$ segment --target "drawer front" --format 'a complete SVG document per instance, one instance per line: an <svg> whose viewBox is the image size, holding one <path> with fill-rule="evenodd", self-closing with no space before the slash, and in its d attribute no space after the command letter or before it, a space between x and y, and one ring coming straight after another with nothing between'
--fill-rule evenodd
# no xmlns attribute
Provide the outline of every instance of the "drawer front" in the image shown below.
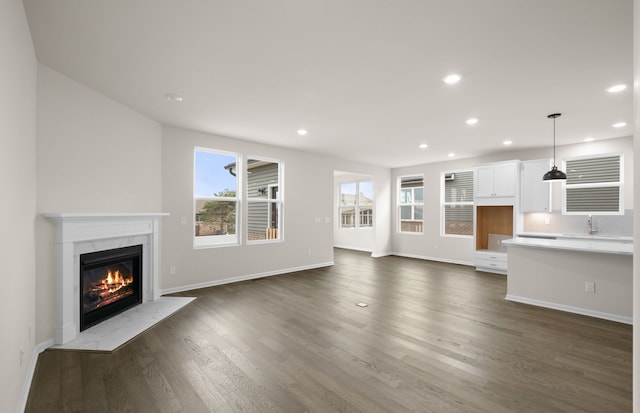
<svg viewBox="0 0 640 413"><path fill-rule="evenodd" d="M507 261L507 254L503 253L496 252L496 253L487 252L481 251L483 252L476 252L475 256L475 260L493 261L498 262L502 262L506 263Z"/></svg>
<svg viewBox="0 0 640 413"><path fill-rule="evenodd" d="M504 261L485 259L476 259L475 262L476 267L489 268L498 270L502 270L506 271L507 269L507 263L508 262Z"/></svg>

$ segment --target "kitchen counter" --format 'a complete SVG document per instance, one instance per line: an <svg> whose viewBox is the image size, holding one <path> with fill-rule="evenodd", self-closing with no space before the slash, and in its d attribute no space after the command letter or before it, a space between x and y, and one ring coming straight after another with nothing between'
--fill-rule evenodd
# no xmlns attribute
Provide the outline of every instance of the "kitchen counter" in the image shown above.
<svg viewBox="0 0 640 413"><path fill-rule="evenodd" d="M633 243L628 237L620 238L584 238L590 236L578 237L544 238L536 238L528 236L521 236L502 241L502 243L508 247L520 247L539 248L561 250L578 251L596 253L631 255L633 254Z"/></svg>
<svg viewBox="0 0 640 413"><path fill-rule="evenodd" d="M559 233L547 233L525 232L519 232L516 236L527 238L561 239L579 239L592 240L615 241L623 241L621 242L629 241L633 242L633 237L629 236L606 235L598 234L591 235L585 234Z"/></svg>
<svg viewBox="0 0 640 413"><path fill-rule="evenodd" d="M550 238L545 233L546 238L535 238L528 236L519 236L502 242L507 248L507 300L581 314L629 324L633 322L633 242L627 239L605 238L592 238L588 236Z"/></svg>

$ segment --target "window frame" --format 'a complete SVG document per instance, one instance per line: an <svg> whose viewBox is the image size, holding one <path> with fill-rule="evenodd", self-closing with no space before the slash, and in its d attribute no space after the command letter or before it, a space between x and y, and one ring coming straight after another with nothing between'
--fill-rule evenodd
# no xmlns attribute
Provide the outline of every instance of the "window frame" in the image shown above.
<svg viewBox="0 0 640 413"><path fill-rule="evenodd" d="M241 236L242 232L242 198L240 195L243 187L242 174L237 166L243 162L243 158L240 153L229 151L198 146L195 146L193 153L193 165L192 169L193 173L192 202L193 200L192 211L193 211L192 218L193 222L192 229L193 249L202 249L240 246L242 242ZM205 197L196 195L196 157L198 152L205 152L219 155L236 157L236 193L235 197ZM226 235L221 239L222 235L202 236L196 235L197 215L197 203L198 199L205 199L214 201L235 202L235 232L232 236Z"/></svg>
<svg viewBox="0 0 640 413"><path fill-rule="evenodd" d="M440 192L440 237L463 238L473 238L475 234L475 209L474 207L475 203L473 193L471 197L473 199L469 201L449 202L445 201L446 194L445 187L446 182L444 177L448 174L456 174L466 172L470 172L472 177L472 192L475 188L475 175L473 169L460 169L456 170L445 171L441 172L440 181L441 185ZM457 206L470 205L472 208L472 232L470 235L462 234L446 234L446 214L445 212L446 206Z"/></svg>
<svg viewBox="0 0 640 413"><path fill-rule="evenodd" d="M419 235L424 234L424 209L425 189L424 182L425 184L424 174L414 174L398 176L397 179L397 191L396 196L397 210L397 233L404 234ZM408 203L401 203L401 195L403 190L402 183L403 178L421 178L422 182L422 186L416 187L411 187L412 193L412 202ZM415 206L422 206L422 217L419 221L421 221L420 227L420 231L402 231L402 221L409 221L413 222L418 221L415 216ZM411 215L413 219L405 220L407 219L402 219L402 207L411 206ZM415 188L422 188L422 203L415 202Z"/></svg>
<svg viewBox="0 0 640 413"><path fill-rule="evenodd" d="M247 209L242 213L246 223L246 244L249 245L284 242L284 160L256 155L248 155L243 165L243 170L246 177L246 187L243 193L246 200ZM249 205L252 203L267 203L267 220L269 223L267 228L272 228L270 225L270 218L274 205L278 210L277 222L277 237L269 239L261 239L251 240L249 237ZM276 185L272 184L267 184L266 188L268 197L264 198L249 197L249 160L253 160L278 164L278 181ZM277 197L271 199L272 189L277 186Z"/></svg>
<svg viewBox="0 0 640 413"><path fill-rule="evenodd" d="M337 183L338 198L337 207L338 219L337 221L338 229L350 231L351 230L372 230L374 226L375 204L375 198L374 183L373 179L364 179L360 180L351 180ZM348 184L355 184L355 192L354 203L351 205L342 205L342 186ZM371 182L371 204L360 204L360 184ZM349 227L343 227L343 217L342 210L345 208L351 208L352 206L354 210L353 219L353 226ZM372 212L366 215L372 224L368 225L362 225L362 207Z"/></svg>
<svg viewBox="0 0 640 413"><path fill-rule="evenodd" d="M585 183L587 184L568 184L565 180L562 185L562 215L624 215L624 153L617 152L613 153L595 154L571 157L563 158L562 163L562 169L568 173L567 166L567 161L594 159L612 157L618 157L620 162L619 181L615 182ZM619 187L618 207L618 211L567 211L567 189L576 188L609 188L612 187Z"/></svg>

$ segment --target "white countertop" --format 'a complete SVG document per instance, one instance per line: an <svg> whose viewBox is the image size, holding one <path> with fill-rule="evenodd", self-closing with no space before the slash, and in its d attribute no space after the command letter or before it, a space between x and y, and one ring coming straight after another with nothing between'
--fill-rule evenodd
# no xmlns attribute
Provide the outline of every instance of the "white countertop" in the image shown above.
<svg viewBox="0 0 640 413"><path fill-rule="evenodd" d="M600 239L576 237L554 239L544 238L522 237L516 237L511 239L502 241L502 243L508 247L525 247L586 252L631 255L633 254L633 242L628 240L606 239L607 240Z"/></svg>
<svg viewBox="0 0 640 413"><path fill-rule="evenodd" d="M593 234L595 235L579 234L555 233L547 233L525 232L519 232L516 236L537 238L566 239L579 239L592 240L617 241L633 241L633 237L629 236L605 235Z"/></svg>

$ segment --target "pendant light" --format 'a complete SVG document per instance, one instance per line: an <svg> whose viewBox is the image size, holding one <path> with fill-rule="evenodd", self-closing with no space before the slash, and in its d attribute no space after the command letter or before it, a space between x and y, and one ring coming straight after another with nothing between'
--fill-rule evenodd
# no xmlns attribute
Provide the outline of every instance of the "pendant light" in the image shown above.
<svg viewBox="0 0 640 413"><path fill-rule="evenodd" d="M555 113L547 116L548 118L553 119L553 162L554 164L551 170L544 174L543 181L547 181L549 182L565 180L567 179L567 175L563 171L559 170L555 164L556 163L555 142L555 119L561 116L561 113Z"/></svg>

